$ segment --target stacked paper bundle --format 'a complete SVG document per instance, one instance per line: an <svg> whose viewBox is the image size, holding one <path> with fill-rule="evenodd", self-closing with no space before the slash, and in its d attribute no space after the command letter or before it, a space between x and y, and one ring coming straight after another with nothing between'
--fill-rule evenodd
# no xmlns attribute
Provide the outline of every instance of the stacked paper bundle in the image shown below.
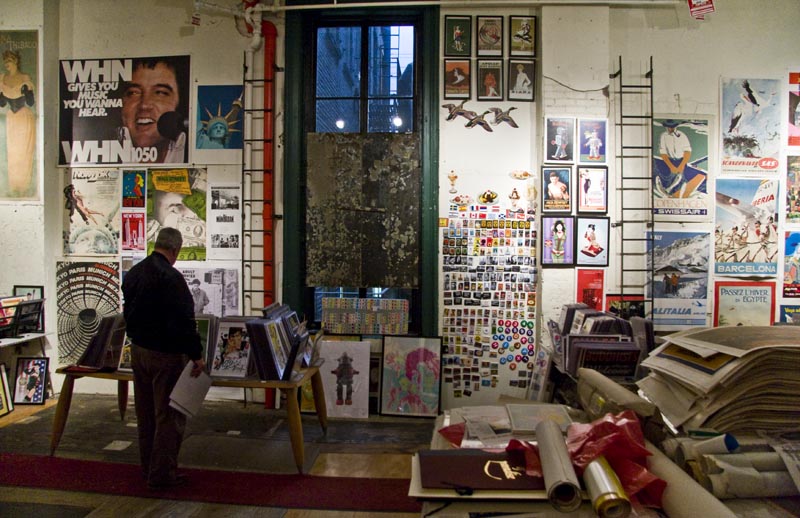
<svg viewBox="0 0 800 518"><path fill-rule="evenodd" d="M794 429L800 421L800 407L797 403L800 389L800 326L702 328L676 333L666 337L666 342L651 353L641 364L652 372L637 384L673 425L687 429L703 427L712 428L720 432L736 432L761 430L772 431Z"/></svg>

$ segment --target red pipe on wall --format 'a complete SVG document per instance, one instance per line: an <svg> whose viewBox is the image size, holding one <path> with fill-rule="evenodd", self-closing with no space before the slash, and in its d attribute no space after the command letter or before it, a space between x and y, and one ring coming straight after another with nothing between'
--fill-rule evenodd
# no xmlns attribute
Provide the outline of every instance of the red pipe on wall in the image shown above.
<svg viewBox="0 0 800 518"><path fill-rule="evenodd" d="M263 159L262 163L263 179L263 188L262 199L264 204L262 212L263 246L263 307L275 302L274 235L274 150L275 143L274 136L275 72L277 29L271 21L261 20L260 34L263 40L263 54L264 58L263 69L264 78L263 89L263 127L262 140ZM252 8L258 4L261 0L243 0L243 6L245 10ZM248 24L248 29L252 32L258 29Z"/></svg>
<svg viewBox="0 0 800 518"><path fill-rule="evenodd" d="M274 112L275 90L274 85L277 30L273 23L263 20L261 29L264 40L264 79L263 106L264 110L263 123L263 191L264 209L262 213L263 217L264 240L264 307L275 301L274 270L274 148L275 144L274 135Z"/></svg>

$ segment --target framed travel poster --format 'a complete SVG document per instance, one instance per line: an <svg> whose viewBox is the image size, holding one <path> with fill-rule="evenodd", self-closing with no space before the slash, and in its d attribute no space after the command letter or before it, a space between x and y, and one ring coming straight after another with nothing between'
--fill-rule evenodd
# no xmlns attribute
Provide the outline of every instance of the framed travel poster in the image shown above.
<svg viewBox="0 0 800 518"><path fill-rule="evenodd" d="M476 31L477 56L502 56L504 47L503 40L503 16L477 16Z"/></svg>
<svg viewBox="0 0 800 518"><path fill-rule="evenodd" d="M570 213L572 209L573 192L572 171L572 167L552 167L544 166L542 169L541 181L542 201L542 213L555 212L565 212Z"/></svg>
<svg viewBox="0 0 800 518"><path fill-rule="evenodd" d="M605 214L608 209L608 193L607 189L608 183L608 171L607 167L589 167L579 166L577 169L577 184L576 189L578 197L577 210L578 213L598 213Z"/></svg>
<svg viewBox="0 0 800 518"><path fill-rule="evenodd" d="M536 33L536 16L512 16L509 17L509 56L524 56L535 57Z"/></svg>
<svg viewBox="0 0 800 518"><path fill-rule="evenodd" d="M609 254L608 249L609 243L610 221L608 217L577 217L576 240L576 264L580 266L608 266L609 258Z"/></svg>
<svg viewBox="0 0 800 518"><path fill-rule="evenodd" d="M381 415L392 415L434 417L438 415L440 400L441 349L442 343L441 337L414 337L385 335L383 339L383 369L381 385Z"/></svg>
<svg viewBox="0 0 800 518"><path fill-rule="evenodd" d="M444 56L463 57L469 57L471 53L472 16L445 16L444 25Z"/></svg>
<svg viewBox="0 0 800 518"><path fill-rule="evenodd" d="M535 64L533 60L519 59L509 59L508 72L508 100L534 101L534 88Z"/></svg>
<svg viewBox="0 0 800 518"><path fill-rule="evenodd" d="M443 99L470 99L471 95L471 61L468 59L444 59L444 86Z"/></svg>
<svg viewBox="0 0 800 518"><path fill-rule="evenodd" d="M574 251L574 218L570 216L542 216L542 223L543 247L542 252L542 263L543 267L566 267L574 265L575 260Z"/></svg>
<svg viewBox="0 0 800 518"><path fill-rule="evenodd" d="M477 61L478 71L477 96L477 100L482 101L503 101L503 77L502 60L488 60L484 59Z"/></svg>
<svg viewBox="0 0 800 518"><path fill-rule="evenodd" d="M14 404L24 404L39 405L44 404L47 394L46 388L48 380L48 372L49 358L45 357L18 357L15 381Z"/></svg>
<svg viewBox="0 0 800 518"><path fill-rule="evenodd" d="M715 284L714 319L713 323L714 327L723 326L771 326L775 320L775 282L734 281L719 281Z"/></svg>

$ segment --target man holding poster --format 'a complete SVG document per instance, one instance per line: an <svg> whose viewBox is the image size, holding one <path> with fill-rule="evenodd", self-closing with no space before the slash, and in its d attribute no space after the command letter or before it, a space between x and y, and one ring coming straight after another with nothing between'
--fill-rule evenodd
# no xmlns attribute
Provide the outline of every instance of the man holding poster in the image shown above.
<svg viewBox="0 0 800 518"><path fill-rule="evenodd" d="M72 165L182 163L188 162L187 140L189 104L189 56L162 56L161 57L87 60L61 60L60 91L60 165Z"/></svg>

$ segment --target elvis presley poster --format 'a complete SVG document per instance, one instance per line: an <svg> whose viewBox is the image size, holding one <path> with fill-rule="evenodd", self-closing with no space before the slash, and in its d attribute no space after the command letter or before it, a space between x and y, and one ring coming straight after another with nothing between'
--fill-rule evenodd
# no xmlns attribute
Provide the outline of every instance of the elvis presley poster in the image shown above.
<svg viewBox="0 0 800 518"><path fill-rule="evenodd" d="M190 56L162 56L158 57L60 60L59 75L59 165L143 164L148 163L188 163L188 148L186 144L190 109Z"/></svg>

